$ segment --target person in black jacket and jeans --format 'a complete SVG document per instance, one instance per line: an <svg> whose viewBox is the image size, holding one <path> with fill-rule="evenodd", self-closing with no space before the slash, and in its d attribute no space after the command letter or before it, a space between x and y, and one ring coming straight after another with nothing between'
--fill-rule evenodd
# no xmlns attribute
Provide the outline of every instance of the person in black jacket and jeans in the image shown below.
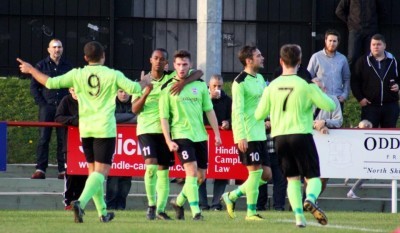
<svg viewBox="0 0 400 233"><path fill-rule="evenodd" d="M386 44L384 36L380 34L376 34L372 36L370 47L370 53L359 58L355 66L355 71L353 76L351 79L351 87L354 97L358 100L361 107L361 120L368 120L373 124L373 128L381 127L382 128L395 128L399 113L399 107L398 102L399 98L398 94L399 88L399 82L397 62L393 55L385 50L386 48Z"/></svg>
<svg viewBox="0 0 400 233"><path fill-rule="evenodd" d="M49 90L34 79L32 78L30 86L30 91L36 103L39 107L39 122L54 122L56 111L61 99L68 94L68 89L61 89ZM64 74L72 69L72 65L62 57L63 51L62 41L53 38L49 43L48 51L49 56L36 64L35 68L50 77L55 77ZM49 145L51 137L52 127L41 127L39 140L38 142L36 154L37 154L36 169L35 173L30 177L33 179L45 179L45 175L48 165L49 149ZM64 133L64 129L63 127L56 128L57 136L57 156L59 179L64 179L65 169L64 165L65 161L63 150Z"/></svg>

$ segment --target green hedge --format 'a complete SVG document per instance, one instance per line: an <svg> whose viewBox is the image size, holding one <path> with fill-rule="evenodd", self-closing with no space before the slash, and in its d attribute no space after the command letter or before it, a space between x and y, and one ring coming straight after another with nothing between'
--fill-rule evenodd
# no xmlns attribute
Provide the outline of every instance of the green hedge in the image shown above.
<svg viewBox="0 0 400 233"><path fill-rule="evenodd" d="M37 121L38 117L38 107L34 102L33 98L30 94L30 80L26 79L9 78L0 80L0 121ZM36 146L38 142L39 134L38 128L34 127L8 127L8 154L7 163L36 163ZM50 148L49 163L56 164L55 141L55 133L53 133Z"/></svg>
<svg viewBox="0 0 400 233"><path fill-rule="evenodd" d="M37 121L38 111L38 107L34 102L29 90L30 80L26 79L9 78L7 79L0 79L0 121ZM35 153L39 135L38 128L32 127L8 127L8 163L35 163L36 154ZM360 115L359 106L356 100L352 97L345 105L344 118L344 127L351 127L358 124ZM56 164L55 141L55 134L53 130L52 140L50 146L49 163ZM229 81L224 84L224 89L229 96L231 93L230 88L231 84Z"/></svg>

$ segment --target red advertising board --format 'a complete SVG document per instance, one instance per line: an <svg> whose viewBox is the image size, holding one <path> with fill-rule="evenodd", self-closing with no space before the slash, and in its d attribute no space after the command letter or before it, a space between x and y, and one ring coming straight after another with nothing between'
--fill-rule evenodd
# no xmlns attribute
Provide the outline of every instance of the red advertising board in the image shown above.
<svg viewBox="0 0 400 233"><path fill-rule="evenodd" d="M238 179L245 180L248 174L247 169L240 162L237 149L233 142L232 131L220 131L223 144L217 147L215 145L214 135L211 129L207 129L210 136L208 141L209 161L207 174L207 178L229 179ZM136 134L136 125L118 125L117 130L116 147L112 167L110 172L110 176L136 176L140 177L144 176L145 170L144 160L141 153ZM67 170L68 174L87 174L87 164L83 152L79 135L79 131L77 127L68 127ZM170 177L185 177L184 170L177 156L176 157L176 164L170 168Z"/></svg>

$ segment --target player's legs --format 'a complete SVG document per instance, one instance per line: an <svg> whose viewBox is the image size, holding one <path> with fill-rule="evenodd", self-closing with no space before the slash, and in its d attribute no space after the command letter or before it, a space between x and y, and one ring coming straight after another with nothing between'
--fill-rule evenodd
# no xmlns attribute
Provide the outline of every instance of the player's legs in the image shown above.
<svg viewBox="0 0 400 233"><path fill-rule="evenodd" d="M107 213L105 200L104 199L104 187L103 185L105 178L108 174L111 166L112 158L115 148L115 138L82 138L82 145L85 153L86 159L89 164L89 175L84 188L78 202L74 202L75 221L82 222L82 215L81 213L89 201L92 197L99 215L101 221L107 222L113 219L114 215L113 213Z"/></svg>
<svg viewBox="0 0 400 233"><path fill-rule="evenodd" d="M304 215L303 209L302 196L300 176L300 171L296 161L294 153L297 151L292 149L291 136L287 135L275 137L274 141L277 154L280 156L282 169L284 176L288 179L287 191L288 199L295 216L296 222L296 226L301 227L306 227L306 221Z"/></svg>
<svg viewBox="0 0 400 233"><path fill-rule="evenodd" d="M169 166L173 165L174 161L173 154L169 151L162 134L145 134L143 135L139 135L139 141L143 156L144 156L146 166L146 170L144 179L145 183L145 188L148 202L147 219L152 220L156 218L166 220L171 219L165 214L165 209L169 193ZM164 213L162 215L158 216L160 213Z"/></svg>
<svg viewBox="0 0 400 233"><path fill-rule="evenodd" d="M207 149L206 142L193 142L187 139L178 139L174 141L179 145L178 154L180 160L184 167L186 176L185 183L180 194L178 196L175 202L176 206L173 205L178 217L179 212L187 198L191 209L193 220L201 220L202 218L200 211L199 205L198 186L198 182L203 182L204 178L205 170L207 167L208 158L207 155ZM199 167L202 170L198 170Z"/></svg>
<svg viewBox="0 0 400 233"><path fill-rule="evenodd" d="M265 143L264 141L256 141L248 143L249 147L246 153L239 152L239 154L241 161L247 168L249 172L249 176L245 182L235 190L223 195L223 200L227 208L228 214L231 218L235 218L234 209L234 204L239 197L243 195L247 195L247 220L258 220L263 219L256 212L256 208L259 191L258 188L261 185L266 184L271 177L271 171L269 167L269 159Z"/></svg>

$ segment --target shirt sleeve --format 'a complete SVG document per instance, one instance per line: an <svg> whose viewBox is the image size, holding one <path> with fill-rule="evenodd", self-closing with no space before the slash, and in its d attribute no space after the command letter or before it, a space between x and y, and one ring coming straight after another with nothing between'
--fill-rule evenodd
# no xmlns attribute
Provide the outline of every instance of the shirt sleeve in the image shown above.
<svg viewBox="0 0 400 233"><path fill-rule="evenodd" d="M169 91L170 87L169 89L168 87L163 89L160 95L159 104L159 110L160 118L163 119L169 119L170 117L169 99L170 95L169 96Z"/></svg>
<svg viewBox="0 0 400 233"><path fill-rule="evenodd" d="M345 99L347 99L349 95L350 87L350 79L351 75L348 63L346 59L345 58L342 71L343 89L343 94L342 94Z"/></svg>
<svg viewBox="0 0 400 233"><path fill-rule="evenodd" d="M243 122L244 122L244 90L244 86L234 81L232 85L232 120L233 132L238 140L247 139L246 134Z"/></svg>
<svg viewBox="0 0 400 233"><path fill-rule="evenodd" d="M135 94L140 94L141 92L141 87L138 82L135 82L129 79L122 74L123 73L119 71L115 71L117 72L116 76L117 84L118 88L122 89L128 93L132 95Z"/></svg>
<svg viewBox="0 0 400 233"><path fill-rule="evenodd" d="M317 69L316 55L314 53L311 58L307 67L308 72L310 73L311 77L312 78L316 77Z"/></svg>
<svg viewBox="0 0 400 233"><path fill-rule="evenodd" d="M262 120L266 119L270 112L269 93L269 89L270 88L266 87L263 92L263 94L257 107L255 113L255 119L258 120Z"/></svg>
<svg viewBox="0 0 400 233"><path fill-rule="evenodd" d="M74 69L62 75L51 78L48 78L48 79L45 86L49 89L53 89L68 88L73 87L73 85L74 77L78 76L78 70L76 69Z"/></svg>
<svg viewBox="0 0 400 233"><path fill-rule="evenodd" d="M329 96L322 92L322 90L315 84L309 84L309 96L314 104L319 108L323 110L331 112L331 111L335 110L336 105L335 104L335 103Z"/></svg>

